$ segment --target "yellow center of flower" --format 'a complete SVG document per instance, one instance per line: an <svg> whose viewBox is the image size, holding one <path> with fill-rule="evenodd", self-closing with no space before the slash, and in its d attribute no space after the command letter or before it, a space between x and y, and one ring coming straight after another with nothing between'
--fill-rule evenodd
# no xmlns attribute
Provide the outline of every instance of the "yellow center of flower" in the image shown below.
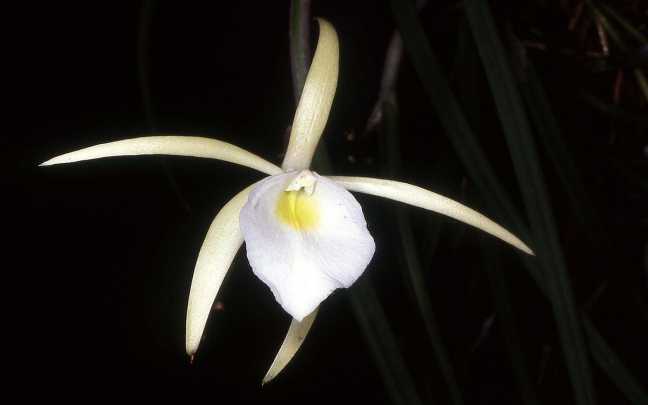
<svg viewBox="0 0 648 405"><path fill-rule="evenodd" d="M308 230L314 228L317 224L319 219L317 203L314 198L302 189L294 191L282 191L279 197L276 208L276 214L283 223L297 230Z"/></svg>

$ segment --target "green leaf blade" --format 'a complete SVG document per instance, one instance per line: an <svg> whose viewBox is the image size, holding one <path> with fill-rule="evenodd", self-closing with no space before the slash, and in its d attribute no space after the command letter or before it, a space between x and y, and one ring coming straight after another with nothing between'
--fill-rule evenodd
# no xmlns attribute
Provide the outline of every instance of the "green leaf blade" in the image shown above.
<svg viewBox="0 0 648 405"><path fill-rule="evenodd" d="M576 403L582 405L591 405L596 403L595 394L589 362L574 300L567 269L565 265L551 208L545 187L544 180L530 126L508 62L507 54L499 38L487 2L480 0L470 0L465 3L467 16L484 66L507 142L526 208L532 227L537 255L545 276L564 356L573 388Z"/></svg>

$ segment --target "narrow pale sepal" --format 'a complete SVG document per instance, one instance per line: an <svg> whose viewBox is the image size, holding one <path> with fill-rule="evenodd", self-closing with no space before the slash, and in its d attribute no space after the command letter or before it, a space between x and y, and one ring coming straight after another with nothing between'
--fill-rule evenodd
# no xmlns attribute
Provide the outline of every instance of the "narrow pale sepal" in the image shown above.
<svg viewBox="0 0 648 405"><path fill-rule="evenodd" d="M304 318L301 322L294 319L292 320L286 336L281 346L270 367L262 381L262 386L275 378L287 365L292 359L301 346L313 324L318 311L317 307L312 313Z"/></svg>
<svg viewBox="0 0 648 405"><path fill-rule="evenodd" d="M281 169L275 165L252 153L232 144L214 139L202 137L186 136L168 136L154 136L140 137L100 144L57 156L39 165L46 166L108 157L142 155L172 155L215 159L229 162L252 168L261 172L271 175L281 173Z"/></svg>
<svg viewBox="0 0 648 405"><path fill-rule="evenodd" d="M242 191L229 201L218 213L210 226L199 253L193 275L189 297L186 321L186 353L192 357L197 351L212 306L225 276L230 267L232 262L243 242L243 239L239 224L239 217L240 211L254 185L252 185Z"/></svg>
<svg viewBox="0 0 648 405"><path fill-rule="evenodd" d="M334 182L309 171L287 173L266 178L255 186L241 212L240 223L246 246L246 253L253 271L271 290L279 304L294 318L300 321L309 314L335 289L349 287L362 274L372 257L375 250L374 242L366 227L366 223L360 205L348 191Z"/></svg>
<svg viewBox="0 0 648 405"><path fill-rule="evenodd" d="M490 234L530 255L535 254L528 246L513 234L504 228L480 213L463 205L456 201L420 187L396 181L372 178L358 177L330 176L329 178L351 191L359 192L390 199L439 213L478 228Z"/></svg>
<svg viewBox="0 0 648 405"><path fill-rule="evenodd" d="M318 18L319 26L319 37L317 46L298 105L292 125L289 143L282 166L285 171L308 169L327 121L337 86L339 63L339 45L336 31L328 21Z"/></svg>

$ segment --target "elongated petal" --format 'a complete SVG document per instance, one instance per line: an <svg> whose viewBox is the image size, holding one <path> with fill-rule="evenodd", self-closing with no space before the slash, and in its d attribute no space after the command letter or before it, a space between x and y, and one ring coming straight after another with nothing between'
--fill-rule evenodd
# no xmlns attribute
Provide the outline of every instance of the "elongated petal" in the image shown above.
<svg viewBox="0 0 648 405"><path fill-rule="evenodd" d="M442 214L478 228L508 243L526 253L533 255L533 251L517 237L493 221L478 212L467 207L453 200L420 187L396 181L382 179L359 177L330 176L330 178L349 190L373 195L398 201Z"/></svg>
<svg viewBox="0 0 648 405"><path fill-rule="evenodd" d="M327 121L333 100L337 84L339 63L339 47L337 33L331 24L325 20L318 18L319 26L319 37L317 46L293 121L289 143L282 167L287 171L305 169L309 167L316 148Z"/></svg>
<svg viewBox="0 0 648 405"><path fill-rule="evenodd" d="M107 157L141 155L173 155L217 159L249 167L270 175L282 172L280 168L256 155L232 144L214 139L189 136L149 136L128 139L96 145L61 155L44 162L39 166L45 166L82 161Z"/></svg>
<svg viewBox="0 0 648 405"><path fill-rule="evenodd" d="M301 171L273 176L260 181L250 194L248 201L241 211L240 222L246 245L247 256L254 272L271 290L279 304L294 318L300 321L314 310L335 289L350 286L362 273L371 259L375 249L374 241L368 231L360 205L350 193L334 182L309 171Z"/></svg>
<svg viewBox="0 0 648 405"><path fill-rule="evenodd" d="M213 303L225 276L237 252L243 243L243 239L239 225L239 216L241 208L245 203L254 184L243 190L227 203L217 214L210 227L199 253L194 271L189 297L186 321L186 351L191 357L197 350Z"/></svg>
<svg viewBox="0 0 648 405"><path fill-rule="evenodd" d="M294 319L292 320L286 336L277 354L262 381L262 385L267 383L274 379L286 366L292 359L301 346L313 324L318 311L317 309L300 322Z"/></svg>

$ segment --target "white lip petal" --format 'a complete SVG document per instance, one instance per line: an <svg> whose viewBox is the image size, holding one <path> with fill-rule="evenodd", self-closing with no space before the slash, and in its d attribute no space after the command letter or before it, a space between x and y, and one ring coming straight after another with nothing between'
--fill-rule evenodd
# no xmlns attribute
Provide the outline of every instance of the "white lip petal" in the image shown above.
<svg viewBox="0 0 648 405"><path fill-rule="evenodd" d="M350 286L364 271L375 251L374 241L368 231L360 205L350 193L332 181L314 173L308 172L315 182L312 186L313 192L310 196L306 191L285 191L297 182L309 185L311 181L300 179L300 173L292 172L269 177L259 182L252 191L240 214L240 224L244 237L248 259L255 274L270 288L279 304L294 318L300 321L309 314L335 289Z"/></svg>
<svg viewBox="0 0 648 405"><path fill-rule="evenodd" d="M40 164L40 166L45 166L82 161L107 157L141 155L173 155L217 159L249 167L270 175L281 173L281 169L275 165L250 152L229 143L210 138L187 136L148 136L128 139L96 145L61 155Z"/></svg>
<svg viewBox="0 0 648 405"><path fill-rule="evenodd" d="M398 201L442 214L478 228L506 242L528 254L533 255L533 251L517 237L507 230L478 212L467 207L451 199L425 189L409 184L396 181L382 179L359 177L329 176L329 177L349 190L373 195Z"/></svg>
<svg viewBox="0 0 648 405"><path fill-rule="evenodd" d="M313 324L317 313L317 309L300 322L294 319L292 320L286 336L281 346L270 367L262 381L262 385L267 383L274 379L287 365L292 359L301 346Z"/></svg>
<svg viewBox="0 0 648 405"><path fill-rule="evenodd" d="M292 125L290 139L282 166L285 171L305 169L309 167L316 148L327 121L335 93L337 84L339 64L339 45L336 31L328 21L318 18L319 26L319 37L317 47L309 70Z"/></svg>
<svg viewBox="0 0 648 405"><path fill-rule="evenodd" d="M186 321L186 351L190 356L194 355L198 348L212 305L227 272L235 256L243 242L239 224L239 213L254 185L243 190L228 202L219 212L211 224L199 253L193 275L189 297Z"/></svg>

